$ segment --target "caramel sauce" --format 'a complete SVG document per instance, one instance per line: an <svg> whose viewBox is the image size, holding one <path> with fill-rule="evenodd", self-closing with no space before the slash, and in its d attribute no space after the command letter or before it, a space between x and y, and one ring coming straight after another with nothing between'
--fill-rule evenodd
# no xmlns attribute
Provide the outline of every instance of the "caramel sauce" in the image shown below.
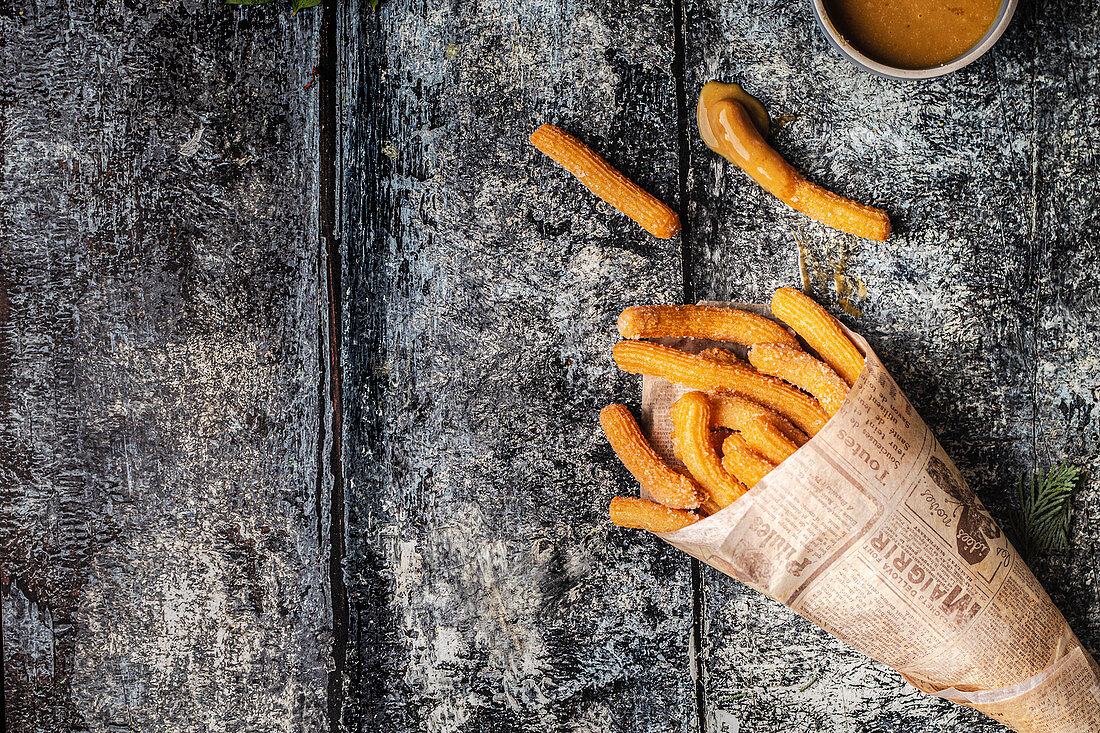
<svg viewBox="0 0 1100 733"><path fill-rule="evenodd" d="M824 0L826 13L838 32L852 45L874 60L897 68L920 69L938 66L949 62L964 54L979 43L993 24L1002 4L1001 0Z"/></svg>
<svg viewBox="0 0 1100 733"><path fill-rule="evenodd" d="M713 81L705 84L700 94L697 110L697 119L701 136L708 147L739 167L764 188L781 199L788 200L802 176L766 143L762 136L769 129L768 115L762 104L736 84L729 84Z"/></svg>

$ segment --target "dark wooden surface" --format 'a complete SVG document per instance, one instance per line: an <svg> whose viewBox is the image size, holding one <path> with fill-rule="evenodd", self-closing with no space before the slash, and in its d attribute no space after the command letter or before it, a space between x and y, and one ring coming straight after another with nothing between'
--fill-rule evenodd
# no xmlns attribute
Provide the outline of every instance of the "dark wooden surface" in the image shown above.
<svg viewBox="0 0 1100 733"><path fill-rule="evenodd" d="M1091 451L1070 451L1035 432L1044 395L1037 381L1036 306L1041 296L1037 210L1042 182L1034 164L1051 131L1037 129L1036 92L1066 81L1041 74L1035 37L1036 7L1024 7L1003 43L972 67L939 80L909 84L863 74L830 50L815 25L809 3L691 0L685 26L690 90L715 77L737 80L786 122L772 134L775 146L814 181L890 211L896 231L886 244L856 239L811 222L776 201L692 138L690 177L693 231L689 289L694 299L765 301L778 286L801 284L804 266L814 296L868 339L994 513L1004 517L1014 473L1038 460L1091 459ZM716 723L735 720L752 730L1002 730L975 712L919 694L883 665L872 663L789 611L710 570L704 574L703 661L708 713ZM1087 605L1087 576L1075 578L1081 585L1067 607ZM1083 353L1062 365L1081 370ZM773 54L778 38L788 39L784 54ZM1074 162L1092 174L1089 159Z"/></svg>
<svg viewBox="0 0 1100 733"><path fill-rule="evenodd" d="M1083 91L1081 76L1093 73L1098 22L1095 4L1024 3L1004 42L976 64L942 80L912 85L863 75L827 50L805 3L690 2L686 28L689 88L715 76L735 78L765 101L774 116L791 120L773 134L776 147L816 180L891 211L896 234L885 244L851 239L817 226L779 205L694 141L691 158L693 225L689 293L699 299L761 299L779 285L799 284L801 260L815 296L868 337L995 515L1007 517L1016 472L1068 459L1095 473L1097 445L1095 421L1097 372L1094 226L1095 126L1085 122L1097 102ZM845 650L820 630L719 575L704 574L704 667L708 715L765 730L1001 730L976 713L919 695L886 669ZM1039 562L1036 570L1085 643L1094 652L1100 645L1095 553L1100 532L1099 499L1093 479L1079 495L1072 562ZM776 36L796 40L780 58L768 52Z"/></svg>
<svg viewBox="0 0 1100 733"><path fill-rule="evenodd" d="M557 121L588 140L666 199L676 196L677 157L672 8L652 2L518 4L505 0L445 7L417 0L387 3L375 18L351 1L341 5L340 66L349 70L340 91L343 181L341 233L344 266L344 392L348 522L349 686L345 715L350 730L525 731L554 730L692 730L697 717L688 646L692 623L690 561L643 536L614 529L605 520L608 489L624 479L598 429L596 411L609 399L637 400L635 381L617 373L607 356L615 338L610 326L623 302L681 299L679 242L660 242L579 192L575 181L532 149L526 138L541 121Z"/></svg>
<svg viewBox="0 0 1100 733"><path fill-rule="evenodd" d="M239 10L208 3L74 4L48 1L0 5L1 184L0 200L0 543L2 547L5 717L10 732L211 730L296 731L325 729L325 673L330 653L327 556L327 491L320 450L323 315L316 196L318 163L316 89L304 90L317 54L317 18L292 19L276 9Z"/></svg>
<svg viewBox="0 0 1100 733"><path fill-rule="evenodd" d="M977 64L944 80L904 85L859 73L826 48L804 1L724 0L434 3L392 0L375 13L355 0L291 18L282 6L0 4L0 529L6 725L13 731L231 730L466 731L1000 731L977 714L927 698L793 615L647 537L608 526L606 500L634 488L598 433L596 410L613 399L637 404L638 381L613 369L614 314L631 303L765 299L777 285L801 284L870 340L997 517L1007 516L1016 471L1070 459L1097 473L1100 304L1095 95L1100 9L1095 2L1025 1L1005 40ZM692 116L697 88L711 77L740 82L783 121L772 142L815 181L891 211L897 231L888 243L863 242L822 228L778 204L698 143ZM685 237L656 241L599 202L525 141L542 121L561 123L683 214ZM1037 563L1036 570L1089 649L1100 651L1100 495L1090 480L1077 499L1073 552Z"/></svg>

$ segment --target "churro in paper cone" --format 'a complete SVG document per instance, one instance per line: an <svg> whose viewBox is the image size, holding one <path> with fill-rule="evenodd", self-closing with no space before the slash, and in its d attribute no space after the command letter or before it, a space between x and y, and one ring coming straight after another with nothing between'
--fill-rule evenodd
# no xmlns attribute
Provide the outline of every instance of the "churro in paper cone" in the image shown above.
<svg viewBox="0 0 1100 733"><path fill-rule="evenodd" d="M867 363L842 408L816 436L731 506L684 529L658 535L672 545L783 604L857 650L892 667L918 689L977 709L1021 733L1078 733L1100 730L1100 671L1052 601L864 339L848 331ZM643 382L642 426L657 450L671 459L669 407L686 389L647 375ZM694 352L715 344L698 340L664 341ZM766 307L736 305L766 315Z"/></svg>

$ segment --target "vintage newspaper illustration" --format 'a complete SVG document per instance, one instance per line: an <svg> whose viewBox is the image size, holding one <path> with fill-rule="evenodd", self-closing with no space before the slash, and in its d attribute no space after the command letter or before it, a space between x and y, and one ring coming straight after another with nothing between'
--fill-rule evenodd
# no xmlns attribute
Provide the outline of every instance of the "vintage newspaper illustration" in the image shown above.
<svg viewBox="0 0 1100 733"><path fill-rule="evenodd" d="M1018 731L1034 733L1076 733L1100 730L1100 680L1096 666L1053 603L864 339L851 334L868 363L843 407L814 438L733 505L683 530L661 535L667 542L784 604L854 648L894 668L919 689L980 710ZM669 406L685 390L659 378L644 378L642 423L659 451L671 457ZM679 347L697 351L711 344L676 342Z"/></svg>

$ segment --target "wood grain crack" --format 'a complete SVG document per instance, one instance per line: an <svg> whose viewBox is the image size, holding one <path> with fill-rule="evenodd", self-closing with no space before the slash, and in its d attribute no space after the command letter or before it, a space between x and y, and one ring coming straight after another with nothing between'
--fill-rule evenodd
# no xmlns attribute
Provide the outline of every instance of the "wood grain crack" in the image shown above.
<svg viewBox="0 0 1100 733"><path fill-rule="evenodd" d="M320 191L320 226L322 254L327 264L327 340L329 403L322 408L322 436L327 432L329 450L328 467L332 487L329 512L329 574L332 621L332 667L328 675L327 698L329 729L334 733L341 729L344 698L349 614L344 568L346 550L343 448L342 369L342 261L339 241L336 235L337 148L338 122L336 98L338 54L337 49L337 11L335 2L324 2L321 29L319 75L320 89L319 121Z"/></svg>
<svg viewBox="0 0 1100 733"><path fill-rule="evenodd" d="M676 88L678 177L678 194L681 224L681 268L684 303L696 302L692 278L693 264L691 241L692 223L689 203L690 149L689 133L691 120L689 99L686 86L685 9L684 0L672 0L673 12L674 43L672 71ZM694 690L698 732L703 733L706 729L706 702L704 668L701 657L703 648L703 617L704 589L701 576L701 566L697 560L691 560L692 625L689 664Z"/></svg>

